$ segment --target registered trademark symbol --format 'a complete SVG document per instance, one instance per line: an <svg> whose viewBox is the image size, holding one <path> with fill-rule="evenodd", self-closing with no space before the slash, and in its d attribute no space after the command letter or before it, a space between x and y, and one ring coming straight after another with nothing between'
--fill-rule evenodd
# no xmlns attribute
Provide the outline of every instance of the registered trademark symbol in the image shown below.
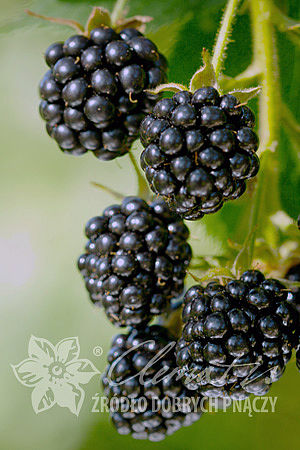
<svg viewBox="0 0 300 450"><path fill-rule="evenodd" d="M101 346L95 346L93 349L93 354L98 357L99 357L103 354L103 350Z"/></svg>

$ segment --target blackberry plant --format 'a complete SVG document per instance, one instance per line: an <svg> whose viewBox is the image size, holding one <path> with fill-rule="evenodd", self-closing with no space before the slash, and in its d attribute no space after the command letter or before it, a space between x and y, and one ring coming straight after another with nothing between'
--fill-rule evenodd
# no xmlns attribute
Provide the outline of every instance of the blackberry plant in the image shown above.
<svg viewBox="0 0 300 450"><path fill-rule="evenodd" d="M85 233L88 239L86 246L86 252L78 258L78 267L85 281L86 287L93 303L103 307L107 316L111 322L118 326L140 326L146 323L154 316L166 311L172 298L176 298L182 293L184 280L191 257L191 249L187 241L189 234L188 229L180 218L170 211L168 207L162 199L156 200L149 204L138 197L128 197L123 200L121 205L113 205L106 208L101 216L92 217L86 224Z"/></svg>
<svg viewBox="0 0 300 450"><path fill-rule="evenodd" d="M148 19L139 16L125 21L111 20L107 12L99 8L94 9L86 28L73 21L67 21L78 33L63 43L55 43L46 50L45 59L50 68L41 84L41 115L47 122L47 130L65 153L80 154L90 150L99 158L108 160L129 152L138 180L138 196L122 198L122 203L110 206L87 223L85 230L88 239L84 253L78 258L78 266L92 302L103 308L109 320L117 326L131 327L128 333L116 336L108 356L108 366L103 378L104 390L109 399L147 399L146 411L111 411L112 421L120 434L130 434L135 438L157 441L200 418L200 411L165 412L161 409L155 412L151 408L151 400L178 397L222 397L241 400L251 395L263 395L281 377L295 350L297 365L300 369L299 266L293 267L286 273L291 261L299 261L300 249L296 220L299 209L292 207L288 197L293 197L295 171L280 192L279 174L286 163L287 143L282 141L281 124L294 148L299 135L299 127L281 95L274 27L294 33L299 26L286 16L269 0L252 0L249 4L253 45L253 60L244 72L232 78L222 73L223 62L239 0L228 0L212 56L203 48L203 66L194 73L188 87L177 83L165 84L166 60L151 41L144 37L140 28ZM182 331L178 319L186 275L198 282L184 294L182 313L183 330L175 349L149 367L143 383L137 376L160 351L173 340L170 330ZM147 187L129 147L139 134L142 146L140 162L151 189ZM252 180L244 201L228 206L211 218L205 216L221 209L225 201L237 199L245 193L247 180ZM177 371L182 378L168 377L155 385L153 378L164 368ZM255 132L255 117L247 102L259 92L258 125ZM161 98L161 93L171 91L172 98ZM194 221L202 218L201 222L185 225L184 219ZM157 316L159 325L148 324ZM116 7L124 6L125 0L118 0ZM115 194L113 190L99 184L102 189ZM189 237L193 248L193 259L190 245L186 242ZM167 37L164 27L161 42Z"/></svg>
<svg viewBox="0 0 300 450"><path fill-rule="evenodd" d="M188 406L184 406L183 401L179 408L167 410L162 407L164 401L168 400L189 398L192 394L188 392L180 380L176 381L173 373L176 368L173 348L174 338L164 326L153 325L141 330L132 330L128 333L115 336L113 340L107 357L108 365L102 379L104 391L109 400L116 398L120 400L120 411L111 410L111 417L112 421L119 434L131 434L134 439L147 439L151 441L160 441L172 434L184 426L188 426L200 419L202 413L197 411ZM121 406L128 399L135 400L137 406L140 398L147 400L142 412L137 408L122 413ZM142 383L139 375L144 370ZM160 371L161 375L155 379L155 375ZM155 357L158 358L155 362L151 362ZM154 412L153 405L157 405ZM160 352L163 356L159 359Z"/></svg>
<svg viewBox="0 0 300 450"><path fill-rule="evenodd" d="M58 42L50 45L45 53L45 60L49 68L40 83L40 115L45 120L48 134L53 138L64 153L74 155L81 155L90 150L100 160L111 160L127 153L132 143L139 136L139 126L146 113L151 112L156 96L147 92L146 88L153 88L166 81L167 60L160 54L155 44L144 36L139 30L149 18L142 17L129 19L113 24L107 11L100 8L94 8L85 28L73 21L63 21L81 33L70 37L64 42ZM44 18L53 21L56 19Z"/></svg>

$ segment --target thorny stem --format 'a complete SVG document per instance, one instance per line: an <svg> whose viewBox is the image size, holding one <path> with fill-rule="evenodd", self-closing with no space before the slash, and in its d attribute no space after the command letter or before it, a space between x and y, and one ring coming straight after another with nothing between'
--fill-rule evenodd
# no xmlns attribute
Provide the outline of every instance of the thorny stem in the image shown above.
<svg viewBox="0 0 300 450"><path fill-rule="evenodd" d="M236 13L238 4L239 4L240 0L229 0L226 7L222 20L220 29L218 33L213 52L212 62L216 75L217 80L222 69L222 66L226 51L227 44L228 44L230 37L231 30Z"/></svg>
<svg viewBox="0 0 300 450"><path fill-rule="evenodd" d="M137 178L138 186L138 195L142 198L147 200L148 195L149 191L147 183L141 173L138 165L131 151L129 151L129 157L136 174Z"/></svg>
<svg viewBox="0 0 300 450"><path fill-rule="evenodd" d="M111 20L113 25L116 25L117 21L123 18L124 12L125 7L128 1L129 0L117 0L115 4L114 8L111 15Z"/></svg>

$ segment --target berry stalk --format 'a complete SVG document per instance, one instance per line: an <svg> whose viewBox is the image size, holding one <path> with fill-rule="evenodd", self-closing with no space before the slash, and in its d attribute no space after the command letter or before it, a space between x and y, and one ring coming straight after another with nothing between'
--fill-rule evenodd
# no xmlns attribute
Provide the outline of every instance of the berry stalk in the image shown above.
<svg viewBox="0 0 300 450"><path fill-rule="evenodd" d="M111 16L112 24L116 24L118 21L118 20L122 19L124 15L124 11L128 0L117 0L117 2L116 2L113 10Z"/></svg>
<svg viewBox="0 0 300 450"><path fill-rule="evenodd" d="M280 90L278 72L278 67L276 46L273 25L271 21L271 13L272 5L270 0L254 0L250 3L252 23L254 60L258 65L262 74L261 80L262 84L262 92L259 102L259 117L260 153L264 153L261 162L261 174L256 183L256 187L251 201L250 212L249 231L251 232L256 226L260 233L266 235L269 222L269 216L278 209L279 202L277 160L274 154L278 144L279 136L279 125L278 106L280 103ZM252 263L256 233L253 231L249 245L249 251L250 259L249 264ZM267 218L268 223L262 223L263 218Z"/></svg>
<svg viewBox="0 0 300 450"><path fill-rule="evenodd" d="M229 41L232 27L233 23L237 10L238 5L241 0L229 0L228 2L222 19L221 26L216 39L213 55L212 62L215 72L217 79L220 74L225 56L227 45Z"/></svg>

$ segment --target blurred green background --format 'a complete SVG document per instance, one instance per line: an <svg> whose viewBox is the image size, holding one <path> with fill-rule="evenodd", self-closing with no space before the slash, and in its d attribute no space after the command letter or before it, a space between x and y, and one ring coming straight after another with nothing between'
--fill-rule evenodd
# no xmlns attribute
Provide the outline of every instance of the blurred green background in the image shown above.
<svg viewBox="0 0 300 450"><path fill-rule="evenodd" d="M76 260L84 245L83 226L87 219L96 214L115 199L90 185L90 181L98 181L126 194L134 194L136 190L135 178L127 156L110 163L101 162L89 155L78 158L63 155L46 133L38 112L37 84L46 70L42 54L50 43L67 38L71 34L68 29L25 17L23 10L29 7L40 13L77 19L85 22L91 6L97 2L46 0L33 2L22 0L2 0L0 28L1 74L1 149L0 184L2 213L0 222L1 262L0 276L1 284L1 375L0 392L1 406L0 427L1 431L0 448L13 450L40 449L77 450L116 449L126 445L130 448L213 449L266 449L299 448L299 379L294 362L290 363L283 378L272 387L271 394L278 397L276 414L255 413L251 419L244 413L228 413L207 414L192 427L181 430L161 443L156 444L141 442L117 435L106 414L91 413L93 395L101 389L96 376L85 388L86 396L79 418L73 415L65 408L55 407L36 416L31 406L30 389L23 387L14 377L10 364L16 364L27 356L27 346L31 334L48 339L54 344L65 337L78 336L81 346L81 357L90 359L101 372L105 367L105 353L109 348L111 337L117 332L89 302L81 279L76 269ZM178 32L173 44L170 39L160 44L169 48L171 80L185 83L200 64L201 47L211 48L225 2L217 0L131 0L129 13L152 15L156 19L148 29L154 33L162 25L175 23ZM196 243L203 254L222 254L227 237L234 232L232 225L236 220L236 213L245 207L245 199L226 206L223 211L205 219L196 227L200 240ZM297 88L297 74L300 62L299 53L286 37L280 36L278 41L283 94L295 115L299 115L300 92ZM234 75L245 69L251 60L251 48L249 18L245 7L244 13L238 16L234 30L226 64L227 74ZM297 217L297 184L293 184L294 156L286 137L282 136L281 145L286 148L280 167L283 182L282 197L285 210L293 217ZM278 3L294 18L298 17L299 3L284 1ZM104 355L98 358L92 354L96 344L103 347ZM111 7L113 2L103 2L102 6Z"/></svg>

